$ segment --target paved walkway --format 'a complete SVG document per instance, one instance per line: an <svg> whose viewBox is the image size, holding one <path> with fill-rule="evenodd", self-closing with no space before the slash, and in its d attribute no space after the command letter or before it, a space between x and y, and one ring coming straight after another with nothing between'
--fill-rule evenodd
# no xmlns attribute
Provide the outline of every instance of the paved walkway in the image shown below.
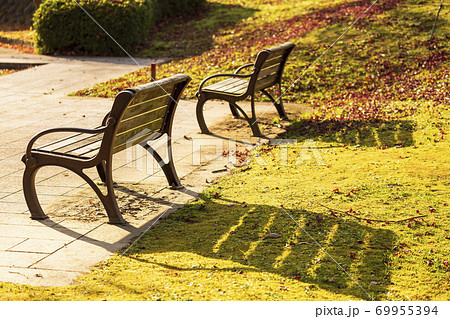
<svg viewBox="0 0 450 319"><path fill-rule="evenodd" d="M0 48L0 63L27 63L44 65L0 77L0 215L0 281L35 285L56 286L69 284L82 273L88 271L95 264L111 256L143 232L151 228L162 215L193 199L214 180L227 172L214 172L230 165L227 158L220 156L223 148L227 148L228 139L200 135L195 117L195 101L181 101L174 120L173 145L175 164L179 176L185 188L178 191L168 190L164 176L151 157L137 149L118 153L114 159L114 177L117 184L116 193L120 207L128 224L123 226L108 224L103 208L94 193L84 181L66 170L46 167L39 171L37 179L37 189L42 206L50 218L43 221L31 221L22 191L22 175L24 166L21 160L28 141L36 132L53 126L95 127L112 105L112 99L67 97L68 93L91 86L96 83L133 71L139 68L131 59L109 59L55 58L20 54ZM207 109L214 108L214 112L205 112L208 125L214 125L230 117L228 109L222 102L208 104ZM250 132L244 123L242 133L247 137ZM140 65L149 65L152 60L139 60Z"/></svg>

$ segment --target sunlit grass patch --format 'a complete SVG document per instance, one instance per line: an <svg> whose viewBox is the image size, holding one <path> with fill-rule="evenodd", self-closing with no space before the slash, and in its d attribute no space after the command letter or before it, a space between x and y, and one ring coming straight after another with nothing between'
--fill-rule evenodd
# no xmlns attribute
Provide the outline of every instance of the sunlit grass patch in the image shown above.
<svg viewBox="0 0 450 319"><path fill-rule="evenodd" d="M18 50L25 53L34 53L34 47L33 43L34 39L34 31L30 28L22 26L12 26L2 25L0 32L0 47L10 48Z"/></svg>
<svg viewBox="0 0 450 319"><path fill-rule="evenodd" d="M0 69L0 76L2 76L6 75L11 74L17 71L18 70L6 69Z"/></svg>

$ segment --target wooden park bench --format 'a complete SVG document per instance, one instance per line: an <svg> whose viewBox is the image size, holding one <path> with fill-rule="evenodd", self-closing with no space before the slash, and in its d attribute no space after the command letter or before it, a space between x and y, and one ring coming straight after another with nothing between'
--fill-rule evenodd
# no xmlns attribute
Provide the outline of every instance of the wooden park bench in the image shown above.
<svg viewBox="0 0 450 319"><path fill-rule="evenodd" d="M262 50L258 54L255 62L244 65L240 67L232 74L225 73L212 75L204 79L200 85L197 94L198 101L196 109L197 119L202 133L207 134L211 134L206 125L203 114L203 107L206 101L212 99L218 99L228 101L232 115L236 118L240 117L237 110L239 110L250 125L254 136L262 136L257 121L254 101L256 92L260 91L267 96L274 105L279 115L283 119L288 119L287 115L284 109L281 97L281 83L283 71L286 62L289 55L295 46L292 42L288 42L281 45L268 49ZM251 97L251 118L235 103L247 98ZM277 85L280 97L277 101L266 89ZM228 78L205 87L206 82L214 78L221 78ZM252 66L251 72L247 74L242 74L239 72Z"/></svg>
<svg viewBox="0 0 450 319"><path fill-rule="evenodd" d="M42 131L34 136L30 141L22 160L26 165L23 177L23 187L25 198L31 214L32 219L43 219L47 218L39 203L35 186L35 177L38 170L45 166L59 166L67 169L79 175L92 187L105 207L110 223L116 224L125 223L118 206L114 192L112 173L112 159L114 154L132 146L139 144L152 154L156 161L160 164L171 187L178 188L182 187L175 170L172 156L171 141L171 133L174 114L180 97L191 78L183 74L179 74L172 77L122 91L116 97L111 110L104 118L100 126L92 129L72 128L55 128ZM148 145L148 141L157 139L167 135L167 151L168 163L164 163L160 155ZM39 147L34 147L34 143L41 137L45 135L60 132L71 132L76 134L55 141ZM107 193L105 196L95 182L82 171L95 166L101 179L106 185Z"/></svg>

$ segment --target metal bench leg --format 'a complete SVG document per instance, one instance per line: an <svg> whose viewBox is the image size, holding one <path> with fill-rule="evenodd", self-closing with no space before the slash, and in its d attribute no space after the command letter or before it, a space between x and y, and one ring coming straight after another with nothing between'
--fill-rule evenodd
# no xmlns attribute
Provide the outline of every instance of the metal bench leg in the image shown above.
<svg viewBox="0 0 450 319"><path fill-rule="evenodd" d="M163 165L162 168L163 172L164 172L169 184L172 189L178 189L183 188L183 187L177 175L174 164L172 153L171 137L169 134L167 144L167 150L169 161L168 163ZM155 154L159 157L160 157L159 154Z"/></svg>
<svg viewBox="0 0 450 319"><path fill-rule="evenodd" d="M160 166L164 173L166 177L171 189L179 189L183 187L180 181L176 172L172 155L171 140L170 135L167 145L167 150L169 159L169 163L165 163L161 157L151 146L147 144L147 141L139 144L149 152L153 156Z"/></svg>
<svg viewBox="0 0 450 319"><path fill-rule="evenodd" d="M105 181L107 189L107 193L108 194L104 195L95 183L85 174L81 171L74 171L88 183L95 192L101 201L107 213L109 220L109 224L124 224L126 223L121 214L117 203L113 186L112 175L112 169L110 164L107 162L103 164L105 175Z"/></svg>
<svg viewBox="0 0 450 319"><path fill-rule="evenodd" d="M200 94L198 98L197 106L196 108L196 112L197 120L201 130L201 133L206 134L211 134L211 133L208 129L204 119L203 112L203 106L206 101L206 99L203 94Z"/></svg>
<svg viewBox="0 0 450 319"><path fill-rule="evenodd" d="M39 203L36 191L35 184L35 178L38 168L32 168L27 166L24 173L23 178L23 187L25 199L32 217L30 218L40 220L48 218L48 217L43 211Z"/></svg>
<svg viewBox="0 0 450 319"><path fill-rule="evenodd" d="M248 119L249 124L251 128L254 137L263 137L263 135L260 130L258 125L257 120L255 109L254 97L252 94L251 99L251 107L252 117Z"/></svg>
<svg viewBox="0 0 450 319"><path fill-rule="evenodd" d="M106 183L106 175L105 170L103 166L103 164L100 164L96 166L97 170L98 173L100 178L103 183Z"/></svg>
<svg viewBox="0 0 450 319"><path fill-rule="evenodd" d="M170 162L162 166L162 169L167 179L171 189L179 189L183 188L183 187L178 177L173 164L173 161L170 161Z"/></svg>
<svg viewBox="0 0 450 319"><path fill-rule="evenodd" d="M270 94L264 89L260 91L263 92L271 101L275 107L281 119L286 120L288 120L288 117L285 111L283 104L282 98L280 97L278 102L273 98L271 94ZM279 89L278 89L281 95L281 85L278 85Z"/></svg>
<svg viewBox="0 0 450 319"><path fill-rule="evenodd" d="M238 119L242 118L237 110L236 106L235 108L235 103L229 102L229 106L232 114L233 116L233 118Z"/></svg>

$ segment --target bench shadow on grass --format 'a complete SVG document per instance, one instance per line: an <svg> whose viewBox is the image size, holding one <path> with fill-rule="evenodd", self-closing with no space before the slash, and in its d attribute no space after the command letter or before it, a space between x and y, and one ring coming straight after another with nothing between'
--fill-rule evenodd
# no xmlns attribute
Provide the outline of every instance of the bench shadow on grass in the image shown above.
<svg viewBox="0 0 450 319"><path fill-rule="evenodd" d="M385 247L391 247L394 241L394 233L381 227L374 227L349 219L345 219L307 210L291 210L287 213L280 208L266 205L229 206L226 199L211 199L203 194L199 197L204 200L205 204L192 203L173 213L132 248L129 253L129 257L144 263L150 263L168 270L202 272L213 274L219 272L272 273L291 280L284 284L292 291L304 292L306 287L314 294L320 288L336 294L337 300L342 296L356 297L368 300L382 298L390 282L390 274L387 265L390 253ZM143 254L155 255L168 252L186 252L213 259L229 260L241 264L236 267L222 268L202 261L202 266L196 266L195 269L181 265L175 261L171 263L148 261ZM279 238L264 238L265 234L274 232L282 236ZM301 229L293 220L298 220ZM316 297L320 300L320 291Z"/></svg>
<svg viewBox="0 0 450 319"><path fill-rule="evenodd" d="M329 143L341 143L349 145L358 145L364 147L375 147L414 146L413 132L414 130L414 122L409 120L375 120L361 121L339 120L322 120L317 122L306 119L301 119L294 122L290 127L287 133L282 136L286 138L297 138L300 142L309 139L318 140Z"/></svg>
<svg viewBox="0 0 450 319"><path fill-rule="evenodd" d="M198 55L214 47L214 36L234 27L241 21L254 15L257 10L252 8L247 8L240 5L232 4L209 3L206 10L189 16L185 18L171 18L159 24L150 35L144 46L138 54L141 57L171 57L180 58L190 56Z"/></svg>

